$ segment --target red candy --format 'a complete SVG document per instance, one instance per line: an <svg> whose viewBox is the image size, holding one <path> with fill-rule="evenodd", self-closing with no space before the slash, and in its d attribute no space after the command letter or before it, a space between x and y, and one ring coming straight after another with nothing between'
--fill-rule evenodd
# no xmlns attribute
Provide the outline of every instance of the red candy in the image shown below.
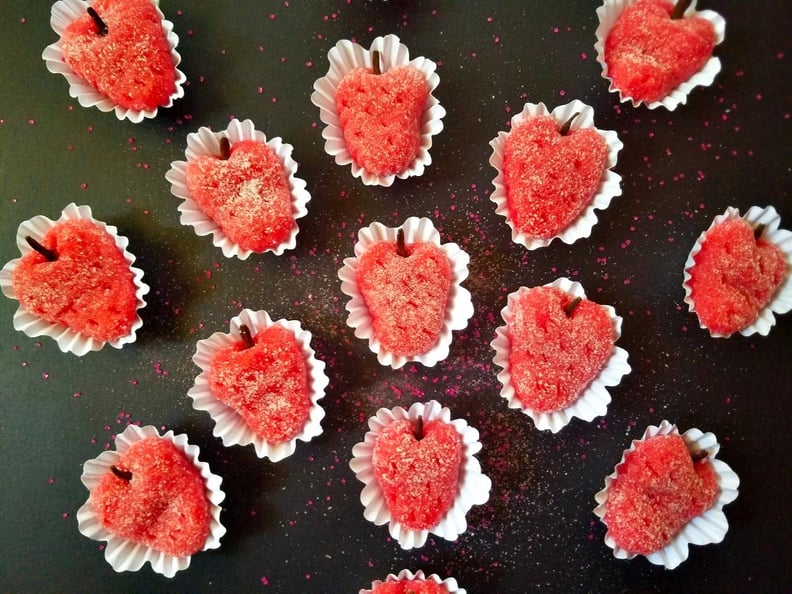
<svg viewBox="0 0 792 594"><path fill-rule="evenodd" d="M788 274L788 264L784 253L779 247L764 239L755 240L753 227L746 220L737 218L728 220L715 226L706 233L699 252L694 256L694 265L689 271L690 277L688 284L691 290L690 296L701 324L715 333L727 336L751 324L756 318L760 310L768 304Z"/></svg>
<svg viewBox="0 0 792 594"><path fill-rule="evenodd" d="M299 344L291 331L275 325L258 332L253 338L254 346L247 348L243 341L236 342L223 348L215 354L209 373L209 383L212 393L222 402L236 410L254 432L270 442L282 442L291 439L301 431L307 421L311 405L306 358Z"/></svg>
<svg viewBox="0 0 792 594"><path fill-rule="evenodd" d="M56 253L55 261L50 261L37 251L32 251L21 258L13 274L13 286L20 304L27 310L52 323L61 324L99 341L112 341L128 334L137 316L136 288L130 266L112 236L99 226L89 220L68 220L59 222L46 233L40 243L46 248Z"/></svg>
<svg viewBox="0 0 792 594"><path fill-rule="evenodd" d="M448 590L445 585L436 583L430 580L410 579L403 579L396 581L387 581L373 587L371 594L447 594Z"/></svg>
<svg viewBox="0 0 792 594"><path fill-rule="evenodd" d="M91 5L107 27L107 34L101 35L92 17L87 13L81 16L67 26L61 37L61 46L64 59L72 70L100 92L122 107L137 110L151 110L169 103L170 97L175 91L176 72L159 14L150 0L97 0Z"/></svg>
<svg viewBox="0 0 792 594"><path fill-rule="evenodd" d="M604 519L610 535L619 547L631 553L648 555L665 547L689 521L711 507L719 493L718 480L712 465L706 458L694 463L682 437L672 434L653 437L638 443L634 451L628 453L623 464L618 467L617 474L609 489Z"/></svg>
<svg viewBox="0 0 792 594"><path fill-rule="evenodd" d="M282 163L276 154L265 144L251 140L245 140L231 145L229 159L224 159L212 156L202 156L188 162L186 173L187 186L194 200L200 207L222 230L231 241L244 249L259 252L274 248L288 239L295 224L290 186Z"/></svg>
<svg viewBox="0 0 792 594"><path fill-rule="evenodd" d="M373 471L393 519L404 526L414 530L430 529L438 524L452 506L457 493L463 450L462 439L453 425L440 421L427 421L423 424L421 440L415 437L416 421L405 419L395 421L384 428L378 436L372 455Z"/></svg>
<svg viewBox="0 0 792 594"><path fill-rule="evenodd" d="M670 19L673 4L666 0L637 0L621 13L605 40L605 61L608 67L608 75L622 94L635 100L641 100L649 103L661 100L680 84L689 79L704 66L711 56L716 40L714 26L702 17Z"/></svg>
<svg viewBox="0 0 792 594"><path fill-rule="evenodd" d="M205 484L200 472L184 454L168 440L151 437L131 445L114 466L125 479L113 472L108 472L91 492L91 502L101 523L116 536L142 544L170 555L181 557L188 556L202 549L209 534L210 514Z"/></svg>

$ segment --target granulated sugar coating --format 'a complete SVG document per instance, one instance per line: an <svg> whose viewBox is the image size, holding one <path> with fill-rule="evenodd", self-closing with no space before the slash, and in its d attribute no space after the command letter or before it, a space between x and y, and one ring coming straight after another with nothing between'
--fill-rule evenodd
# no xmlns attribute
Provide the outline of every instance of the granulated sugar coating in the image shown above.
<svg viewBox="0 0 792 594"><path fill-rule="evenodd" d="M441 521L452 505L457 494L463 448L461 437L453 425L438 420L426 421L421 430L416 429L417 422L407 419L392 422L381 431L374 446L372 457L373 471L393 519L404 526L413 530L430 529ZM416 436L415 431L423 435L419 440Z"/></svg>
<svg viewBox="0 0 792 594"><path fill-rule="evenodd" d="M593 128L580 128L562 136L557 121L549 116L537 116L517 124L506 137L503 158L503 171L509 210L509 217L518 230L532 238L548 239L558 234L575 220L595 196L606 168L609 149L601 135Z"/></svg>
<svg viewBox="0 0 792 594"><path fill-rule="evenodd" d="M623 10L605 41L605 61L608 67L608 75L622 94L636 100L650 102L662 100L671 91L690 78L704 66L711 56L717 38L712 24L701 17L670 19L673 3L666 0L638 0Z"/></svg>
<svg viewBox="0 0 792 594"><path fill-rule="evenodd" d="M637 444L635 450L627 454L624 463L619 467L617 476L610 486L604 520L612 537L618 546L632 553L645 555L662 549L688 521L707 510L714 503L719 491L717 477L711 463L706 459L694 463L682 437L673 434L653 437Z"/></svg>
<svg viewBox="0 0 792 594"><path fill-rule="evenodd" d="M762 308L767 305L788 274L788 266L784 254L779 247L764 239L755 239L753 227L743 219L737 218L724 221L707 232L701 245L701 249L694 257L695 264L690 270L690 296L701 324L713 332L724 335L729 335L753 323Z"/></svg>
<svg viewBox="0 0 792 594"><path fill-rule="evenodd" d="M517 396L523 404L537 412L549 412L563 409L576 400L581 392L599 372L613 351L614 335L613 323L603 306L585 299L581 300L568 316L565 310L573 298L564 291L551 287L538 287L524 293L514 302L508 327L510 350L511 381Z"/></svg>
<svg viewBox="0 0 792 594"><path fill-rule="evenodd" d="M92 491L90 499L100 521L108 530L119 537L139 543L170 555L184 557L201 550L209 534L210 514L205 484L200 472L176 446L168 440L151 437L131 445L115 464L118 474L109 471Z"/></svg>
<svg viewBox="0 0 792 594"><path fill-rule="evenodd" d="M358 259L357 284L371 317L375 337L387 351L397 355L412 356L429 351L436 343L444 324L452 278L451 264L442 249L433 243L419 242L405 246L408 256L399 255L397 243L382 241L370 246Z"/></svg>
<svg viewBox="0 0 792 594"><path fill-rule="evenodd" d="M417 156L421 145L421 119L429 93L426 81L422 73L412 66L398 66L381 74L374 74L366 68L356 68L347 73L339 83L336 94L336 106L347 149L356 163L369 172L382 176L395 175L407 169Z"/></svg>
<svg viewBox="0 0 792 594"><path fill-rule="evenodd" d="M160 19L154 4L149 0L97 0L91 5L107 27L107 34L100 34L97 25L88 13L79 17L66 28L61 38L61 45L64 59L72 70L100 92L122 107L137 110L151 110L168 103L176 85L176 72Z"/></svg>
<svg viewBox="0 0 792 594"><path fill-rule="evenodd" d="M274 152L263 143L251 140L244 140L230 146L230 157L226 160L210 156L203 156L188 162L186 173L187 186L194 200L201 208L222 230L229 239L242 248L258 252L274 248L286 240L295 224L289 183L280 160Z"/></svg>
<svg viewBox="0 0 792 594"><path fill-rule="evenodd" d="M371 589L371 594L447 594L448 590L444 584L439 584L431 580L409 579L400 579L402 580L387 581L377 585Z"/></svg>
<svg viewBox="0 0 792 594"><path fill-rule="evenodd" d="M275 325L261 331L253 337L255 345L247 349L242 340L222 348L214 357L209 372L209 388L219 400L236 410L254 432L269 442L277 443L291 439L301 431L307 421L311 404L308 382L307 364L302 350L294 335L287 329Z"/></svg>
<svg viewBox="0 0 792 594"><path fill-rule="evenodd" d="M89 220L66 220L58 223L47 232L39 243L56 254L52 262L37 251L32 251L21 258L13 274L13 286L22 307L49 322L63 325L99 341L110 341L129 334L136 316L137 303L135 286L129 264L111 236L102 228Z"/></svg>

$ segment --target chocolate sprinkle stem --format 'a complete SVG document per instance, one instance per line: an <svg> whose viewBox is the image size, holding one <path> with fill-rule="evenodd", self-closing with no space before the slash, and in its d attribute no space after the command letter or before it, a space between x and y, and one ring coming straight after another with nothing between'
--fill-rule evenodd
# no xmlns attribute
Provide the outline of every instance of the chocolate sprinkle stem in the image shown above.
<svg viewBox="0 0 792 594"><path fill-rule="evenodd" d="M103 36L107 35L109 30L107 25L98 14L93 7L89 6L87 9L87 13L90 15L97 27L99 36Z"/></svg>
<svg viewBox="0 0 792 594"><path fill-rule="evenodd" d="M110 468L114 475L123 480L129 482L132 478L132 472L126 471L120 469L113 464Z"/></svg>
<svg viewBox="0 0 792 594"><path fill-rule="evenodd" d="M380 52L375 49L372 53L372 70L373 74L378 75L382 73L380 59Z"/></svg>
<svg viewBox="0 0 792 594"><path fill-rule="evenodd" d="M571 317L572 314L583 299L580 297L575 297L563 308L565 313L567 317Z"/></svg>
<svg viewBox="0 0 792 594"><path fill-rule="evenodd" d="M406 248L405 241L404 233L403 229L399 229L397 233L397 254L402 257L408 257L409 253Z"/></svg>
<svg viewBox="0 0 792 594"><path fill-rule="evenodd" d="M678 0L675 5L671 13L671 20L677 20L683 18L684 13L691 4L691 0Z"/></svg>
<svg viewBox="0 0 792 594"><path fill-rule="evenodd" d="M766 229L766 225L764 224L758 224L754 229L754 237L757 242L760 239L764 233Z"/></svg>
<svg viewBox="0 0 792 594"><path fill-rule="evenodd" d="M413 435L417 440L421 440L424 436L423 419L421 414L418 418L413 429Z"/></svg>
<svg viewBox="0 0 792 594"><path fill-rule="evenodd" d="M245 350L251 348L256 345L251 335L250 330L245 324L241 324L239 328L239 333L243 341Z"/></svg>
<svg viewBox="0 0 792 594"><path fill-rule="evenodd" d="M575 112L569 119L565 121L559 129L559 133L563 136L566 136L569 132L572 123L580 114L580 112Z"/></svg>
<svg viewBox="0 0 792 594"><path fill-rule="evenodd" d="M45 247L32 237L30 236L26 236L25 239L32 248L43 256L44 256L47 261L52 262L57 259L57 254L55 251Z"/></svg>
<svg viewBox="0 0 792 594"><path fill-rule="evenodd" d="M692 460L695 462L702 460L708 457L708 451L705 449L698 450L700 451L690 453Z"/></svg>
<svg viewBox="0 0 792 594"><path fill-rule="evenodd" d="M230 149L230 140L226 137L222 137L220 140L220 159L225 160L229 158L231 154Z"/></svg>

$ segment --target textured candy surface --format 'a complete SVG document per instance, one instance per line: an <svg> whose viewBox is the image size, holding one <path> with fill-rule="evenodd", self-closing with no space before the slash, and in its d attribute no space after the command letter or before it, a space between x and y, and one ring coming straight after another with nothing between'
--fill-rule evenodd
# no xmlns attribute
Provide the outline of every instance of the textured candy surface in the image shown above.
<svg viewBox="0 0 792 594"><path fill-rule="evenodd" d="M448 590L444 584L439 584L430 580L410 579L402 579L400 580L390 580L377 585L371 590L372 594L447 594Z"/></svg>

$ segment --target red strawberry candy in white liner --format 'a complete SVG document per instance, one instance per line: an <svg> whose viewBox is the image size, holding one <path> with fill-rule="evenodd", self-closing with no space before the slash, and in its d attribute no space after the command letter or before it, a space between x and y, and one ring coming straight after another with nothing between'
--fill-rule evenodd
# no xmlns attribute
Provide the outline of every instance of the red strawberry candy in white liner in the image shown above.
<svg viewBox="0 0 792 594"><path fill-rule="evenodd" d="M531 418L538 430L549 430L554 433L558 432L576 417L587 422L606 414L611 397L607 388L618 385L623 377L631 371L628 361L628 352L622 348L615 346L610 357L599 372L581 392L574 402L564 409L552 412L537 412L528 407L520 401L511 382L511 372L509 355L510 343L508 328L505 324L496 329L496 336L490 344L495 351L493 363L502 369L496 376L502 386L500 394L507 402L509 408L520 410ZM569 280L563 276L544 286L558 288L573 297L587 298L581 284ZM622 319L611 306L601 305L606 311L613 323L614 343L620 338ZM501 316L506 323L511 317L510 307L522 292L531 290L522 286L518 291L511 293L507 298L507 304L501 311Z"/></svg>
<svg viewBox="0 0 792 594"><path fill-rule="evenodd" d="M341 166L350 165L352 174L366 185L391 186L396 178L403 179L413 176L420 176L431 162L430 149L432 145L432 136L439 134L443 128L442 119L447 113L432 93L439 83L439 77L436 72L436 64L427 58L419 57L410 60L408 48L402 44L396 35L390 34L375 38L368 50L348 40L341 40L327 53L330 66L326 76L315 81L311 100L320 110L320 119L326 125L321 134L325 140L325 151L335 158L335 163ZM366 170L355 162L347 149L337 111L335 96L337 87L346 74L356 68L372 68L372 53L380 52L381 68L383 72L394 67L410 65L420 71L426 79L429 92L421 123L421 146L417 157L408 168L394 175L380 176Z"/></svg>
<svg viewBox="0 0 792 594"><path fill-rule="evenodd" d="M188 394L193 401L193 408L208 412L215 422L213 435L220 438L226 447L236 445L244 446L252 444L259 458L267 457L274 463L294 454L298 440L308 442L322 433L321 422L325 415L324 409L317 402L324 397L329 380L325 373L325 363L317 359L310 345L311 333L303 329L298 321L284 319L273 321L267 312L244 309L230 321L230 333L216 332L208 338L198 341L193 361L202 370ZM253 431L237 411L216 398L210 388L208 375L215 353L222 348L240 340L240 325L246 325L252 337L269 327L277 325L293 333L304 354L308 368L311 406L308 419L300 432L290 440L277 443L269 442Z"/></svg>
<svg viewBox="0 0 792 594"><path fill-rule="evenodd" d="M59 222L70 220L89 220L105 230L114 240L116 245L129 265L136 291L136 310L146 307L145 297L151 288L143 281L143 271L133 266L136 257L127 250L129 241L126 237L119 235L116 227L94 219L90 206L71 203L64 208L59 219L52 220L45 216L39 215L21 223L17 232L16 242L22 256L34 251L25 238L30 237L40 242L46 233ZM90 337L62 324L49 322L19 306L13 317L13 323L15 330L21 331L30 337L47 336L54 339L62 352L70 352L78 356L101 349L106 344L118 349L136 340L136 334L143 324L142 318L137 314L128 334L107 342ZM17 299L13 284L13 274L21 258L17 258L7 263L0 271L0 289L6 297Z"/></svg>
<svg viewBox="0 0 792 594"><path fill-rule="evenodd" d="M773 206L765 207L751 206L744 215L740 215L739 209L729 206L724 213L715 217L708 229L700 234L689 254L684 267L683 286L685 293L684 301L692 314L696 312L695 305L691 297L691 289L688 283L691 277L690 270L695 264L694 258L701 249L701 245L709 231L716 226L730 219L742 218L753 226L764 225L763 237L775 245L785 254L788 265L788 272L784 281L778 288L771 301L759 311L756 319L749 325L737 331L744 336L758 335L767 336L776 322L775 314L784 314L792 310L792 231L780 228L781 218ZM723 338L728 336L714 332L700 323L701 328L709 331L712 337Z"/></svg>
<svg viewBox="0 0 792 594"><path fill-rule="evenodd" d="M601 74L609 83L609 92L618 93L620 102L624 103L629 102L635 107L641 106L644 102L623 94L621 90L615 87L612 80L608 74L608 67L604 57L605 42L611 29L621 13L636 0L605 0L602 6L596 9L599 24L595 32L596 40L594 47L597 52L597 60L603 69ZM654 101L646 104L647 109L655 109L661 106L671 111L675 110L678 106L685 104L691 91L698 86L706 87L711 85L721 69L721 63L719 58L712 56L701 69L690 78L671 91L661 101ZM725 37L725 19L719 14L711 10L696 11L697 0L693 0L684 13L684 18L697 17L705 19L712 24L715 32L715 45L722 43Z"/></svg>
<svg viewBox="0 0 792 594"><path fill-rule="evenodd" d="M60 39L44 49L42 56L48 70L55 74L62 74L69 84L69 95L77 99L82 107L95 107L104 112L114 111L119 120L127 119L134 123L139 123L145 119L157 117L158 107L151 110L136 110L120 106L99 91L71 69L64 59ZM151 0L161 20L162 26L169 48L176 76L174 91L168 103L159 107L166 108L172 107L174 101L183 97L186 75L177 68L182 58L176 50L179 39L175 33L173 23L165 18L159 7L159 0ZM90 3L83 0L59 0L52 5L50 23L54 32L61 36L68 25L85 13Z"/></svg>
<svg viewBox="0 0 792 594"><path fill-rule="evenodd" d="M681 434L690 452L706 451L715 472L719 488L718 496L710 508L692 519L683 527L665 547L645 557L654 565L663 565L667 569L673 569L688 558L690 544L703 545L722 542L728 530L728 523L722 507L732 502L738 497L739 477L727 464L716 458L720 446L715 435L710 432L704 433L695 427ZM620 465L624 463L627 453L635 450L637 443L659 435L680 435L677 426L664 419L659 426L648 426L640 440L633 440L630 448L626 450L613 472L605 478L605 487L594 496L597 503L594 512L602 521L607 510L608 492L619 471ZM604 540L613 551L614 556L619 559L631 559L638 555L619 548L607 531Z"/></svg>
<svg viewBox="0 0 792 594"><path fill-rule="evenodd" d="M423 547L430 533L450 541L456 540L467 528L466 513L475 505L482 505L488 501L492 481L482 473L479 461L474 457L482 448L477 429L469 426L464 419L451 419L451 410L432 400L425 403L413 403L407 411L401 407L391 409L381 408L368 421L369 430L365 435L364 440L353 447L350 467L364 486L360 496L365 518L378 526L388 524L389 533L404 550ZM407 419L417 422L420 416L424 422L437 419L454 427L461 437L463 450L458 490L452 506L438 524L429 529L415 530L406 527L392 519L382 491L374 474L372 463L372 453L379 434L384 428L395 421Z"/></svg>
<svg viewBox="0 0 792 594"><path fill-rule="evenodd" d="M425 575L423 570L418 570L414 573L408 569L403 569L397 574L390 573L384 580L375 580L370 589L360 589L358 594L371 594L375 588L380 586L384 583L393 582L397 582L403 580L422 580L444 586L449 594L466 594L467 590L459 587L455 578L450 578L442 579L436 574Z"/></svg>
<svg viewBox="0 0 792 594"><path fill-rule="evenodd" d="M212 235L213 244L220 249L227 258L236 257L245 261L254 251L239 246L231 241L216 222L209 218L192 197L187 185L186 174L188 162L202 156L217 156L221 151L221 138L227 138L231 145L244 140L256 141L267 145L278 156L288 180L292 199L292 211L295 221L288 239L274 248L264 251L279 256L286 250L295 248L299 229L296 220L307 215L307 205L311 198L304 180L296 176L298 166L292 157L293 146L276 137L268 140L264 133L255 129L253 122L248 119L242 121L234 119L230 121L225 131L213 132L209 127L201 127L195 132L187 135L186 161L174 161L165 176L171 184L171 194L183 200L178 207L180 213L180 222L184 225L193 227L198 236Z"/></svg>
<svg viewBox="0 0 792 594"><path fill-rule="evenodd" d="M207 463L199 460L200 447L189 444L186 434L175 434L171 430L161 436L155 427L130 425L115 438L116 450L105 451L96 458L84 462L81 480L90 493L131 445L148 438L155 437L172 442L199 469L206 486L207 498L210 505L210 518L209 534L202 550L216 549L220 547L220 539L227 533L220 521L221 504L226 495L221 489L222 477L212 473ZM190 566L191 556L179 557L167 554L117 536L107 530L100 521L89 498L77 511L78 530L92 540L106 541L105 558L116 572L137 571L148 561L155 572L170 578Z"/></svg>
<svg viewBox="0 0 792 594"><path fill-rule="evenodd" d="M408 217L401 227L390 228L378 222L361 229L354 249L355 257L346 258L338 274L341 281L341 291L351 299L345 304L348 312L347 325L355 329L355 336L368 341L370 350L375 353L380 364L397 369L409 362L419 362L430 368L448 356L453 337L451 331L465 329L474 311L471 293L460 285L468 276L469 255L455 243L441 243L439 233L429 218ZM438 246L448 258L452 269L452 280L443 328L435 345L427 352L409 357L391 353L384 348L374 334L371 317L358 287L356 276L359 257L372 245L381 241L396 242L399 230L403 230L405 243L430 242Z"/></svg>
<svg viewBox="0 0 792 594"><path fill-rule="evenodd" d="M557 121L560 128L573 117L569 130L572 131L584 128L593 128L605 141L609 149L606 168L603 172L600 186L588 205L572 223L555 236L548 239L530 237L516 227L510 215L503 171L503 150L509 132L502 131L489 143L493 150L488 162L498 172L493 181L494 189L489 199L496 204L496 214L503 216L511 230L512 240L530 250L548 246L555 239L560 239L563 243L571 244L580 239L589 237L598 219L595 211L607 209L613 198L621 195L621 176L611 170L616 166L619 151L624 147L616 132L594 128L594 109L577 99L569 103L558 106L551 111L542 103L526 103L522 111L511 118L511 130L520 123L532 118L542 116L550 116Z"/></svg>

